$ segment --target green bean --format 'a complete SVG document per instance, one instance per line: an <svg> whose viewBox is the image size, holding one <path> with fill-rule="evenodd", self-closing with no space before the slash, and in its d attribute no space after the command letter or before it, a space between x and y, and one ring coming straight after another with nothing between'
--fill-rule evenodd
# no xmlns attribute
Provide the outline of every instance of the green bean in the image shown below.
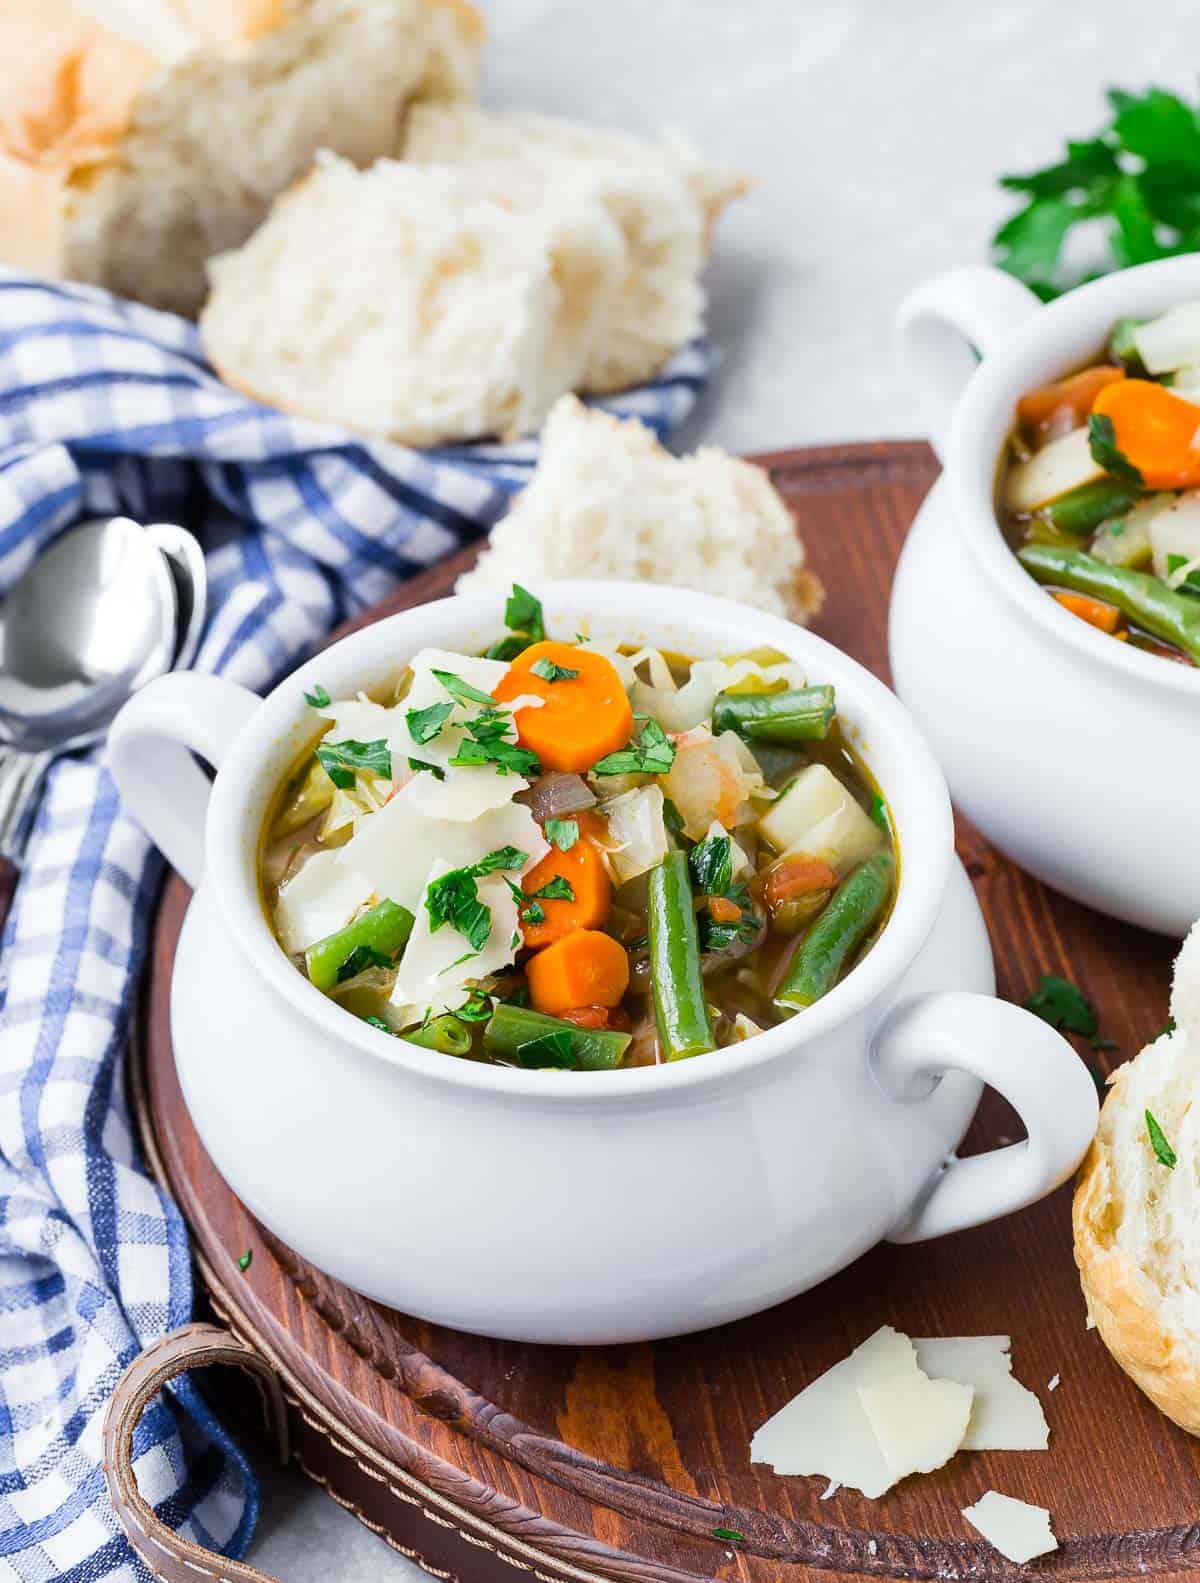
<svg viewBox="0 0 1200 1583"><path fill-rule="evenodd" d="M774 693L726 692L716 697L713 713L713 729L717 732L732 730L750 741L788 742L825 739L836 714L834 688L826 685L794 689Z"/></svg>
<svg viewBox="0 0 1200 1583"><path fill-rule="evenodd" d="M890 851L874 853L854 868L840 885L795 952L775 999L781 1009L800 1009L811 1005L833 989L849 957L863 942L882 915L892 891L896 865Z"/></svg>
<svg viewBox="0 0 1200 1583"><path fill-rule="evenodd" d="M701 957L687 857L684 852L671 852L649 874L648 898L649 950L651 985L660 1044L667 1060L675 1060L714 1050L715 1042L701 971Z"/></svg>
<svg viewBox="0 0 1200 1583"><path fill-rule="evenodd" d="M571 1065L580 1070L609 1070L619 1067L632 1035L614 1030L578 1028L570 1022L507 1003L499 1003L485 1029L483 1039L484 1049L494 1056L521 1064L521 1046L555 1034L570 1036Z"/></svg>
<svg viewBox="0 0 1200 1583"><path fill-rule="evenodd" d="M341 929L315 942L305 953L306 968L311 982L319 989L326 992L364 968L374 965L385 965L378 958L385 959L387 964L393 963L407 942L414 922L413 914L406 908L386 899Z"/></svg>
<svg viewBox="0 0 1200 1583"><path fill-rule="evenodd" d="M406 1032L402 1036L407 1042L445 1054L457 1056L464 1056L471 1050L472 1036L469 1027L450 1013L433 1019L423 1026Z"/></svg>
<svg viewBox="0 0 1200 1583"><path fill-rule="evenodd" d="M1102 477L1076 487L1046 504L1036 515L1063 533L1082 536L1089 534L1102 522L1123 512L1138 498L1139 490L1112 478Z"/></svg>
<svg viewBox="0 0 1200 1583"><path fill-rule="evenodd" d="M1179 648L1200 665L1200 600L1176 592L1154 575L1111 564L1085 553L1029 544L1017 551L1018 559L1037 581L1094 597L1115 605L1128 619L1151 634Z"/></svg>

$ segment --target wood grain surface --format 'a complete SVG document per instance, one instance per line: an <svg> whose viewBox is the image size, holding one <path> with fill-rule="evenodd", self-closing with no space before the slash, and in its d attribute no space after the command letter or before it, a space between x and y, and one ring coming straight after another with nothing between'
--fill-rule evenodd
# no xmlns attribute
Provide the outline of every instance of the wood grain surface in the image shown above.
<svg viewBox="0 0 1200 1583"><path fill-rule="evenodd" d="M642 1346L572 1351L487 1341L435 1328L362 1299L310 1267L258 1227L215 1172L191 1126L174 1074L167 1016L172 957L188 891L172 877L162 898L138 1044L148 1149L189 1219L201 1268L219 1313L279 1365L299 1423L337 1450L319 1476L374 1524L422 1554L422 1524L447 1525L469 1538L481 1577L504 1575L503 1559L544 1576L679 1580L718 1576L781 1583L815 1577L1000 1578L1019 1574L966 1525L959 1510L989 1488L1050 1507L1061 1551L1025 1570L1062 1579L1125 1578L1147 1572L1200 1576L1200 1462L1196 1443L1160 1416L1111 1362L1096 1334L1088 1332L1071 1254L1068 1189L1003 1222L915 1247L881 1246L825 1285L767 1313L700 1335ZM823 1500L824 1480L780 1477L748 1460L752 1430L885 1321L914 1335L1011 1333L1017 1377L1040 1394L1053 1430L1049 1453L965 1453L935 1475L909 1480L877 1502L845 1489ZM829 597L816 629L883 676L888 586L904 533L936 470L924 445L880 443L762 457L789 502ZM1110 1051L1080 1050L1099 1068L1130 1056L1166 1022L1172 943L1096 916L1025 877L961 822L958 845L988 918L1002 996L1023 1001L1044 971L1070 977L1093 999ZM446 593L465 555L409 583L373 617ZM966 1147L995 1143L1016 1127L1003 1102L987 1096ZM714 1528L737 1530L741 1543L714 1538ZM235 1261L247 1249L254 1257L244 1275Z"/></svg>

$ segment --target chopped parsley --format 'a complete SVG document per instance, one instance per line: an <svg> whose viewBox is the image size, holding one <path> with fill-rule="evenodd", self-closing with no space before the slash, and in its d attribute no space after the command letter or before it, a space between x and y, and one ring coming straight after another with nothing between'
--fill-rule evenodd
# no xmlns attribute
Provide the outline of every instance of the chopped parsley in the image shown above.
<svg viewBox="0 0 1200 1583"><path fill-rule="evenodd" d="M407 711L406 716L407 727L412 740L419 745L423 745L438 735L454 708L453 700L431 705L423 709L412 709Z"/></svg>
<svg viewBox="0 0 1200 1583"><path fill-rule="evenodd" d="M739 918L728 922L715 920L706 907L700 912L697 919L699 939L702 952L720 952L739 942L748 944L757 940L761 928L746 882L740 881L731 886L725 894L726 898L736 904L740 910Z"/></svg>
<svg viewBox="0 0 1200 1583"><path fill-rule="evenodd" d="M491 933L491 911L479 898L476 883L478 878L498 870L521 868L527 860L527 854L512 846L505 846L488 854L476 864L447 871L429 884L424 900L433 934L447 922L467 940L474 955L483 948Z"/></svg>
<svg viewBox="0 0 1200 1583"><path fill-rule="evenodd" d="M1195 565L1195 558L1191 558L1175 553L1169 553L1166 558L1168 578L1171 578L1182 569L1186 567L1192 567L1182 579L1170 584L1177 592L1195 597L1200 597L1200 565Z"/></svg>
<svg viewBox="0 0 1200 1583"><path fill-rule="evenodd" d="M580 674L578 670L561 666L542 656L530 668L532 674L550 683L567 680L576 679Z"/></svg>
<svg viewBox="0 0 1200 1583"><path fill-rule="evenodd" d="M253 1256L253 1249L246 1249L239 1257L237 1261L238 1270L244 1273L248 1270L252 1262Z"/></svg>
<svg viewBox="0 0 1200 1583"><path fill-rule="evenodd" d="M663 817L665 826L669 833L677 837L682 835L684 830L684 821L675 803L668 797L663 798Z"/></svg>
<svg viewBox="0 0 1200 1583"><path fill-rule="evenodd" d="M478 990L473 990L466 1003L458 1008L454 1014L459 1020L470 1023L487 1021L492 1014L493 1007L491 997Z"/></svg>
<svg viewBox="0 0 1200 1583"><path fill-rule="evenodd" d="M361 944L353 948L337 969L336 982L340 984L348 981L369 968L375 967L388 968L393 966L393 958L366 944Z"/></svg>
<svg viewBox="0 0 1200 1583"><path fill-rule="evenodd" d="M1096 1019L1091 1004L1077 987L1063 978L1043 974L1037 988L1024 1003L1025 1007L1053 1027L1090 1037L1096 1033Z"/></svg>
<svg viewBox="0 0 1200 1583"><path fill-rule="evenodd" d="M736 1529L721 1527L712 1528L712 1534L714 1538L734 1543L745 1543L745 1536Z"/></svg>
<svg viewBox="0 0 1200 1583"><path fill-rule="evenodd" d="M519 930L515 930L510 938L510 949L515 951L521 948L522 940Z"/></svg>
<svg viewBox="0 0 1200 1583"><path fill-rule="evenodd" d="M544 924L546 916L545 910L538 901L534 901L524 907L521 913L522 922L532 925Z"/></svg>
<svg viewBox="0 0 1200 1583"><path fill-rule="evenodd" d="M361 1020L369 1025L379 1029L390 1034L392 1030L384 1019L375 1015L368 1015Z"/></svg>
<svg viewBox="0 0 1200 1583"><path fill-rule="evenodd" d="M517 1046L516 1055L521 1066L528 1068L554 1068L573 1069L577 1064L571 1034L565 1030L554 1030Z"/></svg>
<svg viewBox="0 0 1200 1583"><path fill-rule="evenodd" d="M331 699L327 690L321 684L314 684L312 691L304 691L305 702L311 707L317 709L327 708L331 704Z"/></svg>
<svg viewBox="0 0 1200 1583"><path fill-rule="evenodd" d="M560 900L572 901L576 898L570 882L563 876L557 875L535 891L528 893L533 899Z"/></svg>
<svg viewBox="0 0 1200 1583"><path fill-rule="evenodd" d="M886 803L881 794L875 793L872 798L871 806L869 811L871 819L884 831L888 832L890 828L890 823Z"/></svg>
<svg viewBox="0 0 1200 1583"><path fill-rule="evenodd" d="M1144 1113L1145 1125L1150 1142L1156 1157L1160 1163L1169 1169L1173 1169L1177 1162L1177 1156L1165 1136L1159 1122L1148 1108Z"/></svg>
<svg viewBox="0 0 1200 1583"><path fill-rule="evenodd" d="M496 700L490 695L475 687L454 673L435 669L431 672L438 682L460 703L475 703L493 707Z"/></svg>
<svg viewBox="0 0 1200 1583"><path fill-rule="evenodd" d="M1115 429L1112 418L1106 414L1092 414L1089 418L1088 430L1090 451L1093 459L1105 472L1123 482L1141 487L1144 482L1140 469L1134 466L1116 444Z"/></svg>
<svg viewBox="0 0 1200 1583"><path fill-rule="evenodd" d="M532 644L545 638L544 618L541 604L529 591L514 583L512 592L506 604L505 620L510 629L509 635L490 646L487 651L487 657L498 661L510 662Z"/></svg>
<svg viewBox="0 0 1200 1583"><path fill-rule="evenodd" d="M494 764L500 774L514 773L527 777L538 774L541 765L535 753L509 740L508 733L512 726L512 716L505 711L490 706L474 719L465 723L467 735L460 744L458 751L450 763L455 767Z"/></svg>
<svg viewBox="0 0 1200 1583"><path fill-rule="evenodd" d="M392 775L391 751L387 739L381 738L367 743L349 739L330 744L322 743L316 748L316 756L336 788L345 789L353 788L357 772L368 772L389 780Z"/></svg>
<svg viewBox="0 0 1200 1583"><path fill-rule="evenodd" d="M407 761L410 769L419 772L426 771L432 774L437 781L444 781L446 777L444 769L438 765L410 756Z"/></svg>
<svg viewBox="0 0 1200 1583"><path fill-rule="evenodd" d="M561 851L566 852L572 849L579 839L579 826L577 820L569 819L546 818L543 828L546 839Z"/></svg>
<svg viewBox="0 0 1200 1583"><path fill-rule="evenodd" d="M675 749L658 722L652 719L646 719L637 737L625 748L601 758L593 767L592 773L599 775L611 775L637 773L652 774L665 774L671 769L675 756Z"/></svg>
<svg viewBox="0 0 1200 1583"><path fill-rule="evenodd" d="M694 888L699 895L725 897L733 883L732 842L728 835L707 837L695 845L688 854L688 863Z"/></svg>

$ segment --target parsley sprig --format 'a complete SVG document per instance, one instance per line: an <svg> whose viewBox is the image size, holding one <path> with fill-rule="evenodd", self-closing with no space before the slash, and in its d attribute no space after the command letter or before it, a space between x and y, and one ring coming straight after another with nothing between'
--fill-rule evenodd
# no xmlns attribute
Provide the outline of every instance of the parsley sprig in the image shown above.
<svg viewBox="0 0 1200 1583"><path fill-rule="evenodd" d="M559 819L551 817L546 819L543 828L546 839L561 851L570 851L579 839L579 823L572 819Z"/></svg>
<svg viewBox="0 0 1200 1583"><path fill-rule="evenodd" d="M1114 89L1107 94L1112 116L1093 138L1068 141L1063 158L1037 171L1003 177L1000 184L1022 200L1022 207L993 237L999 263L1047 300L1107 270L1072 268L1064 257L1066 241L1075 227L1086 223L1099 230L1108 251L1108 268L1120 268L1200 249L1200 110L1174 94L1153 86L1140 95Z"/></svg>
<svg viewBox="0 0 1200 1583"><path fill-rule="evenodd" d="M478 879L493 872L520 869L528 860L527 854L511 845L493 850L475 864L447 871L429 884L426 891L425 902L432 934L448 923L462 935L472 947L472 954L480 952L490 936L492 920L490 908L479 898L476 883Z"/></svg>
<svg viewBox="0 0 1200 1583"><path fill-rule="evenodd" d="M488 658L509 662L533 644L545 640L545 630L543 609L539 599L520 585L515 582L505 608L505 624L511 629L509 635L492 645L487 652Z"/></svg>
<svg viewBox="0 0 1200 1583"><path fill-rule="evenodd" d="M1094 1010L1086 997L1073 983L1058 976L1043 974L1037 987L1024 1003L1025 1007L1053 1027L1089 1037L1096 1035L1097 1027Z"/></svg>
<svg viewBox="0 0 1200 1583"><path fill-rule="evenodd" d="M392 776L391 752L387 739L383 738L367 742L346 739L332 744L323 742L316 748L316 756L335 786L340 789L348 789L354 786L357 772L368 772L389 780Z"/></svg>
<svg viewBox="0 0 1200 1583"><path fill-rule="evenodd" d="M512 729L512 715L504 710L489 706L472 720L465 722L466 734L450 764L455 767L494 764L500 774L515 773L528 778L539 773L540 763L536 754L510 740L509 734Z"/></svg>
<svg viewBox="0 0 1200 1583"><path fill-rule="evenodd" d="M561 666L545 657L540 657L530 668L531 673L550 683L575 679L580 675L579 670Z"/></svg>
<svg viewBox="0 0 1200 1583"><path fill-rule="evenodd" d="M1105 472L1123 482L1139 488L1145 484L1142 473L1119 448L1116 442L1114 422L1109 415L1092 413L1088 419L1089 448L1093 459Z"/></svg>
<svg viewBox="0 0 1200 1583"><path fill-rule="evenodd" d="M422 709L411 709L406 712L406 722L409 733L414 743L422 746L438 735L454 708L454 701L446 701L434 704Z"/></svg>
<svg viewBox="0 0 1200 1583"><path fill-rule="evenodd" d="M592 773L600 776L636 773L665 774L670 771L675 757L675 748L657 721L647 718L638 734L625 749L614 752L602 758L593 766Z"/></svg>
<svg viewBox="0 0 1200 1583"><path fill-rule="evenodd" d="M305 702L314 709L324 709L330 705L331 699L327 689L320 684L314 684L312 690L304 692Z"/></svg>
<svg viewBox="0 0 1200 1583"><path fill-rule="evenodd" d="M1144 1117L1147 1133L1156 1157L1160 1163L1169 1169L1173 1169L1177 1163L1177 1156L1167 1139L1158 1121L1150 1110L1146 1108Z"/></svg>

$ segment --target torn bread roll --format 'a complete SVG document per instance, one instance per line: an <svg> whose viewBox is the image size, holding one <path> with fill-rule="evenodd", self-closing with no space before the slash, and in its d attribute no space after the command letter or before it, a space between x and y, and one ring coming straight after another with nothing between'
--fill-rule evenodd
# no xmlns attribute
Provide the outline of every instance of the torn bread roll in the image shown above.
<svg viewBox="0 0 1200 1583"><path fill-rule="evenodd" d="M1079 1175L1073 1206L1075 1255L1090 1317L1117 1363L1167 1416L1192 1434L1200 1434L1200 1217L1197 1213L1196 1163L1200 1153L1200 931L1199 924L1190 933L1176 962L1171 1008L1174 1025L1114 1074L1101 1114L1097 1137ZM1153 1117L1165 1146L1156 1147L1146 1113ZM1176 1165L1163 1162L1173 1153Z"/></svg>
<svg viewBox="0 0 1200 1583"><path fill-rule="evenodd" d="M818 579L806 569L804 550L787 507L764 470L712 446L675 458L637 419L621 420L566 396L556 404L545 425L534 476L496 527L477 566L457 580L459 593L562 578L607 578L682 586L747 604L804 622L819 609L824 594Z"/></svg>
<svg viewBox="0 0 1200 1583"><path fill-rule="evenodd" d="M579 379L597 324L597 301L612 289L624 265L620 233L600 206L568 201L527 216L478 188L469 172L382 160L365 172L331 155L320 157L313 171L277 203L267 221L242 248L211 261L212 293L199 322L206 352L223 379L252 396L295 413L415 446L525 432L537 426L557 396Z"/></svg>
<svg viewBox="0 0 1200 1583"><path fill-rule="evenodd" d="M263 220L274 197L308 169L318 148L328 147L361 165L398 148L405 111L418 99L469 97L475 89L483 24L468 0L5 0L0 9L0 260L41 274L83 280L162 308L195 315L207 291L204 263L213 254L241 244Z"/></svg>
<svg viewBox="0 0 1200 1583"><path fill-rule="evenodd" d="M416 107L407 123L404 154L411 161L451 165L471 172L485 188L517 206L531 210L586 196L603 205L623 234L628 259L608 309L605 333L595 338L576 389L589 393L612 392L648 379L677 349L702 331L705 301L700 279L716 222L725 204L748 188L745 176L708 162L682 136L669 133L659 142L530 113L496 113L466 105L438 103Z"/></svg>

